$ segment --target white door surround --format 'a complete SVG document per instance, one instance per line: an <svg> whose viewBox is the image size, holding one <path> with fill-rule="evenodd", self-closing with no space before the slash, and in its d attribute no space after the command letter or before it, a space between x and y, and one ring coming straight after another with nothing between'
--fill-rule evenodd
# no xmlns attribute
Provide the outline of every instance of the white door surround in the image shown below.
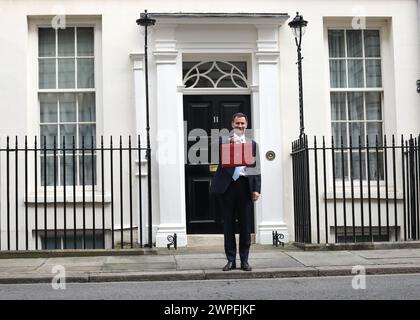
<svg viewBox="0 0 420 320"><path fill-rule="evenodd" d="M158 208L154 207L154 225L156 222L156 247L167 247L167 236L177 233L178 245L184 247L187 243L185 207L185 157L184 153L183 94L204 94L198 90L184 88L182 81L182 63L184 59L198 61L206 58L228 60L236 56L245 57L248 61L250 89L224 89L203 90L208 94L244 94L246 90L251 94L251 100L255 139L259 142L261 153L262 195L255 208L256 242L262 244L272 244L272 231L276 230L284 234L288 242L288 228L284 222L282 165L282 160L280 140L281 134L281 120L279 73L279 59L280 55L278 31L280 26L290 17L286 14L195 14L179 13L151 14L157 22L152 30L150 47L152 53L150 59L150 71L155 82L149 86L155 89L156 105L151 107L151 112L156 112L156 152L152 154L152 171L158 173L152 194L158 204ZM131 54L134 61L135 101L138 134L144 133L145 104L144 99L144 83L139 79L143 76L143 69L140 62L144 59L142 54ZM268 161L264 154L269 150L274 151L277 156L273 161ZM165 138L170 137L170 145Z"/></svg>

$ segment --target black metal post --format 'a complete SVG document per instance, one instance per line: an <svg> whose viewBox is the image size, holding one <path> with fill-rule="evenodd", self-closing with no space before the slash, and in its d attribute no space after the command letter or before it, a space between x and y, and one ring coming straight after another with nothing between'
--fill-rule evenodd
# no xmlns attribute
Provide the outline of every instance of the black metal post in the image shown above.
<svg viewBox="0 0 420 320"><path fill-rule="evenodd" d="M300 133L299 137L301 138L304 134L304 127L303 104L303 95L302 72L302 62L301 47L302 37L306 26L308 22L304 20L302 15L299 15L299 12L297 12L295 18L288 25L294 30L296 47L297 47L297 51L298 61L297 60L298 68L298 72L299 94L299 104L300 126Z"/></svg>
<svg viewBox="0 0 420 320"><path fill-rule="evenodd" d="M298 66L298 72L299 92L299 106L300 126L300 132L299 137L302 137L304 134L304 125L303 104L303 93L302 72L302 58L303 60L301 53L301 41L302 35L300 35L299 42L299 44L296 38L295 39L297 47L298 61L297 60Z"/></svg>
<svg viewBox="0 0 420 320"><path fill-rule="evenodd" d="M148 209L149 237L149 241L148 245L151 249L153 243L152 238L152 206L151 183L151 159L150 136L149 109L149 103L148 80L148 72L147 35L147 30L148 26L153 26L157 20L150 18L150 17L146 9L145 12L141 13L140 18L135 21L139 25L144 26L144 46L145 68L145 87L146 109L146 119L147 123L146 127L147 143L146 159L147 161L148 183Z"/></svg>

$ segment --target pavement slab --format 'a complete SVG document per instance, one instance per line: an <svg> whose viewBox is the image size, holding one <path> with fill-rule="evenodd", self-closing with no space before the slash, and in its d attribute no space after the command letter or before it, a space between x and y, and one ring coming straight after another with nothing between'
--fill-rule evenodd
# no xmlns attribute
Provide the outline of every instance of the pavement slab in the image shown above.
<svg viewBox="0 0 420 320"><path fill-rule="evenodd" d="M352 253L359 256L364 258L371 259L375 258L375 259L398 258L420 258L420 250L418 249L395 249L391 250L371 250L353 251L349 251Z"/></svg>
<svg viewBox="0 0 420 320"><path fill-rule="evenodd" d="M104 271L113 271L126 272L130 271L153 270L176 270L176 266L175 262L162 262L164 263L158 262L160 263L110 263L104 264L101 270Z"/></svg>
<svg viewBox="0 0 420 320"><path fill-rule="evenodd" d="M177 256L175 256L178 271L179 270L197 270L218 269L222 269L223 267L226 263L226 258L219 258L219 259L203 257L200 259L193 258L193 259L180 258Z"/></svg>
<svg viewBox="0 0 420 320"><path fill-rule="evenodd" d="M4 268L23 267L34 267L34 268L38 267L44 263L48 259L42 258L28 258L30 259L24 258L20 258L16 259L0 259L0 268Z"/></svg>
<svg viewBox="0 0 420 320"><path fill-rule="evenodd" d="M119 257L115 256L107 257L106 258L104 262L105 264L122 263L122 264L129 263L168 263L175 262L174 256L170 255L159 256L159 255L152 256L152 255L148 256L144 255L146 256L123 256Z"/></svg>
<svg viewBox="0 0 420 320"><path fill-rule="evenodd" d="M306 266L326 266L330 265L337 266L346 266L359 265L374 264L374 262L369 261L369 260L347 251L324 251L322 252L318 251L316 252L288 252L288 255L301 263Z"/></svg>
<svg viewBox="0 0 420 320"><path fill-rule="evenodd" d="M30 283L51 282L58 272L53 272L53 266L62 265L66 272L66 282L144 281L187 280L222 279L241 279L293 277L343 276L356 274L353 270L353 266L363 266L367 274L377 274L420 273L420 248L358 250L322 251L283 250L279 248L270 246L257 247L250 252L249 262L253 269L250 273L237 269L223 273L222 268L226 263L226 258L221 249L207 248L190 250L184 247L179 250L161 250L157 254L147 255L126 254L118 256L112 254L100 256L91 256L44 258L8 258L0 259L0 283ZM239 255L237 257L237 267L240 267Z"/></svg>

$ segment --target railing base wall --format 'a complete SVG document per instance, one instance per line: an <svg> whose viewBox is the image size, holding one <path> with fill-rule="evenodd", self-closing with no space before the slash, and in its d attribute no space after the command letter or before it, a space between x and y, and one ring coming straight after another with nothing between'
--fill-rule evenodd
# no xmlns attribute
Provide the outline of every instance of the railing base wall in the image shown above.
<svg viewBox="0 0 420 320"><path fill-rule="evenodd" d="M305 251L325 251L332 250L330 251L339 250L375 250L401 249L405 249L420 248L420 241L407 241L403 242L371 242L349 243L337 243L321 244L311 244L295 242L292 244L296 247L301 249Z"/></svg>

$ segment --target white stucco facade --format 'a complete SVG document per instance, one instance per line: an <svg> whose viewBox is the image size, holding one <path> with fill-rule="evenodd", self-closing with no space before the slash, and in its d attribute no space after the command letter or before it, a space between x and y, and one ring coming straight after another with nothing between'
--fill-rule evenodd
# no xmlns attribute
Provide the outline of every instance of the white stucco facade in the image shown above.
<svg viewBox="0 0 420 320"><path fill-rule="evenodd" d="M135 21L146 8L157 21L150 32L149 53L150 126L152 155L152 180L153 238L159 248L168 244L167 236L176 233L179 247L189 244L186 225L185 176L185 154L186 136L183 119L183 94L249 94L251 98L252 121L256 139L260 145L262 182L261 199L255 204L255 230L257 243L272 244L272 231L277 230L285 235L286 241L293 240L294 236L291 142L299 135L299 105L295 42L288 24L298 10L309 23L302 43L305 133L311 136L331 136L330 88L327 29L337 27L348 28L355 24L366 22L366 27L380 29L383 91L383 134L418 134L420 130L420 94L416 92L415 82L420 78L420 36L417 0L384 0L332 1L328 0L270 1L129 1L43 1L20 0L16 1L0 1L0 88L0 142L3 149L6 136L32 137L39 134L37 28L49 24L58 17L70 25L95 27L95 49L96 136L142 136L142 146L146 146L146 110L144 86L144 33ZM248 62L248 89L231 90L227 89L194 91L183 86L182 67L183 61L228 60L237 59ZM141 177L143 189L143 213L147 212L147 162L141 159L135 178ZM1 197L1 221L6 221L6 204ZM23 195L17 200L19 211L23 213L25 206ZM4 195L6 187L2 170L0 194ZM274 151L276 156L273 161L266 158L267 151ZM143 215L143 228L149 224L147 214ZM24 243L24 225L19 228ZM2 233L2 247L7 237Z"/></svg>

